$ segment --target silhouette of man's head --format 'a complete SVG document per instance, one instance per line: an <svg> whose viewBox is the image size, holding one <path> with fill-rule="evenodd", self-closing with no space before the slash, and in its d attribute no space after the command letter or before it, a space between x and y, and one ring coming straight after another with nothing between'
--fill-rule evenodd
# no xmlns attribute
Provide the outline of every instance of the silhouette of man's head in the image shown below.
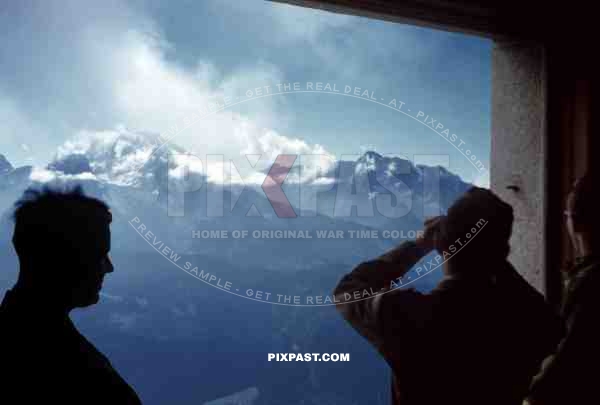
<svg viewBox="0 0 600 405"><path fill-rule="evenodd" d="M489 190L477 187L472 187L463 195L448 209L443 238L446 252L454 253L451 260L462 264L456 270L466 270L476 268L484 269L489 266L489 261L505 259L508 255L510 250L509 240L511 235L514 217L512 207L503 201Z"/></svg>
<svg viewBox="0 0 600 405"><path fill-rule="evenodd" d="M67 309L95 304L99 298L99 294L105 274L114 271L108 254L110 249L110 232L109 225L113 217L105 203L85 195L79 186L73 189L64 191L52 190L48 188L41 190L28 189L15 205L14 219L15 223L13 242L20 264L18 286L56 301Z"/></svg>
<svg viewBox="0 0 600 405"><path fill-rule="evenodd" d="M597 190L599 177L593 172L589 172L576 180L567 198L566 207L566 226L572 241L577 245L577 240L582 238L585 239L585 243L596 248L600 247L600 211L598 208L600 205L600 195Z"/></svg>

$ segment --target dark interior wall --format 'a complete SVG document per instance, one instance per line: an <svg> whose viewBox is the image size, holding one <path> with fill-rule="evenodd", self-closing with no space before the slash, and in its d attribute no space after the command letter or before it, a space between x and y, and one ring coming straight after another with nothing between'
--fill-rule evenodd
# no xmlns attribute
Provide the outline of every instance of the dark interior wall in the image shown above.
<svg viewBox="0 0 600 405"><path fill-rule="evenodd" d="M563 213L566 208L566 197L575 179L588 171L600 171L600 160L597 155L600 140L597 135L599 122L599 89L597 77L597 64L589 51L584 49L587 45L586 36L577 34L568 37L563 36L547 43L548 127L547 133L548 143L548 158L546 163L548 174L548 212L547 217L548 227L546 251L549 265L546 274L548 297L552 302L558 302L560 297L560 269L565 267L575 256L569 241L565 226Z"/></svg>

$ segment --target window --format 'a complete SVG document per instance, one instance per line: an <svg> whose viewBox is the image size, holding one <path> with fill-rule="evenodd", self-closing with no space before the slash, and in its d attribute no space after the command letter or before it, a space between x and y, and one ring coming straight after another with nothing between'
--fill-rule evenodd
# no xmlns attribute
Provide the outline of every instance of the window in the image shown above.
<svg viewBox="0 0 600 405"><path fill-rule="evenodd" d="M389 392L386 363L337 315L330 295L337 281L357 264L407 239L414 239L422 229L423 217L441 214L471 184L489 187L491 41L477 37L267 2L211 1L199 2L111 2L108 6L82 2L11 4L1 17L3 26L0 107L4 125L0 163L0 200L5 214L28 184L75 183L109 203L113 212L111 257L116 270L106 278L99 305L72 313L80 330L106 355L147 404L287 403L292 404L388 403ZM18 265L10 246L11 222L5 218L2 233L3 290L15 283ZM348 353L351 361L268 361L268 353ZM426 270L408 284L427 291L441 278L440 267Z"/></svg>

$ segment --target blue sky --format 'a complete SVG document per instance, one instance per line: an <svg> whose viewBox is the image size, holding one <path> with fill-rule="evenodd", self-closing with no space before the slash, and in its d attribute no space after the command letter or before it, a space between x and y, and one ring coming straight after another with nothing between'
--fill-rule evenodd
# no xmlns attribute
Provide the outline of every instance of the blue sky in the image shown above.
<svg viewBox="0 0 600 405"><path fill-rule="evenodd" d="M450 169L469 181L488 185L487 173L478 172L461 152L425 125L385 106L393 98L405 103L413 114L421 110L456 135L487 169L489 161L490 131L491 41L481 38L255 0L153 1L117 1L95 2L65 0L57 1L4 2L0 9L0 24L3 28L0 46L0 119L3 123L0 150L14 164L46 164L61 146L82 132L99 134L119 127L164 133L209 101L258 87L290 82L321 82L367 89L382 100L379 105L368 100L321 93L292 93L253 100L233 107L190 127L173 140L196 154L219 153L234 157L244 153L313 153L321 150L335 157L371 149L383 153L400 154L412 159L416 155L439 155L448 159Z"/></svg>

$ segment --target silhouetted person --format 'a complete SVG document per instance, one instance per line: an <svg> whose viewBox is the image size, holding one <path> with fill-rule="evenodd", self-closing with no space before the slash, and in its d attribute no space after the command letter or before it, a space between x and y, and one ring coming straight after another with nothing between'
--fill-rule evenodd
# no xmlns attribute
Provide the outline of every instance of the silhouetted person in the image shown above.
<svg viewBox="0 0 600 405"><path fill-rule="evenodd" d="M112 367L108 359L77 331L68 314L73 308L90 306L98 302L103 278L114 269L109 257L111 212L103 202L84 195L79 187L70 191L28 190L22 199L16 203L13 243L19 258L20 266L18 280L12 289L7 291L0 307L0 362L2 369L0 381L0 403L29 404L141 404L135 392Z"/></svg>
<svg viewBox="0 0 600 405"><path fill-rule="evenodd" d="M392 369L392 403L404 405L474 404L499 405L520 405L526 395L531 379L539 368L541 362L560 338L560 322L542 296L521 277L507 260L513 217L512 208L489 191L473 187L451 206L446 217L437 217L426 221L424 234L415 241L406 241L396 248L373 260L362 263L340 281L334 292L339 302L337 308L354 328L372 343ZM413 272L406 274L418 261L434 249L442 256L444 278L430 293L423 293L401 286L435 267L436 261L427 260ZM392 281L401 287L390 289ZM368 298L371 291L375 294L374 298ZM363 374L369 370L356 370Z"/></svg>
<svg viewBox="0 0 600 405"><path fill-rule="evenodd" d="M576 254L575 262L566 270L561 314L566 325L566 333L555 349L553 355L546 360L540 373L534 380L528 402L535 405L600 404L600 393L595 385L598 380L597 368L600 364L600 208L599 179L597 175L588 174L576 181L567 199L566 224L568 233Z"/></svg>

